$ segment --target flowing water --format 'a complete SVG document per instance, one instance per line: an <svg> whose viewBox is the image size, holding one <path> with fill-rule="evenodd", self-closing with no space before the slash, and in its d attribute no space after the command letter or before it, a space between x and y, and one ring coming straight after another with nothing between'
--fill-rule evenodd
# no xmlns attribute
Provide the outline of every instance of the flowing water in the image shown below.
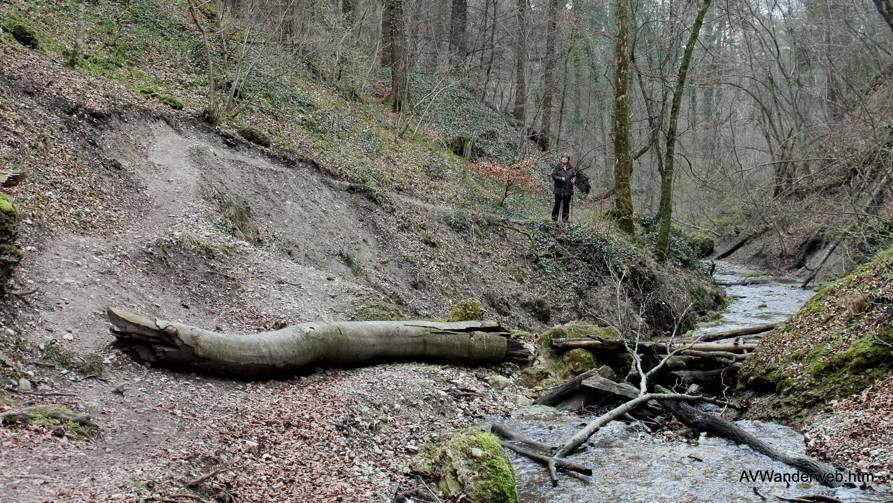
<svg viewBox="0 0 893 503"><path fill-rule="evenodd" d="M793 497L820 494L834 497L845 502L892 502L893 495L850 487L830 489L813 482L800 480L796 470L724 439L704 436L693 440L670 433L652 434L639 424L614 421L590 438L586 448L571 459L594 469L588 483L559 472L560 486L552 487L545 468L527 458L511 454L522 502L528 503L662 502L673 503L702 502L748 502L779 501L776 497ZM735 328L783 320L798 310L811 295L811 291L801 290L795 282L756 276L743 267L719 262L716 280L730 283L755 280L758 284L729 286L726 291L734 300L720 319L702 328L705 332ZM499 420L530 438L555 445L569 437L591 418L560 412L549 407L533 406L518 410L510 417ZM805 453L803 438L796 430L779 424L754 421L737 421L738 425L776 447L791 454Z"/></svg>

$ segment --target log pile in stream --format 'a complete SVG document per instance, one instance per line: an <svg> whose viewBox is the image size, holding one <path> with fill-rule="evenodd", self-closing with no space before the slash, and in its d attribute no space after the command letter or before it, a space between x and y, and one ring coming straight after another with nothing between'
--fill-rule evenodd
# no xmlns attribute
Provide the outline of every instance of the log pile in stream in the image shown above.
<svg viewBox="0 0 893 503"><path fill-rule="evenodd" d="M669 385L684 384L698 384L703 388L715 391L734 386L738 367L758 345L752 343L730 342L704 342L702 338L675 338L666 340L640 341L634 347L645 360L654 362L665 359L662 372L656 377L656 381ZM594 336L585 338L561 338L552 340L552 348L558 352L581 348L592 352L597 361L618 361L618 353L630 353L633 344L621 339ZM572 379L549 393L563 392L562 397L569 400L567 392L577 391L575 404L598 403L598 397L585 397L589 391L582 384L589 375ZM734 337L743 333L753 333L771 329L770 324L720 333ZM556 401L545 395L535 403L556 405Z"/></svg>
<svg viewBox="0 0 893 503"><path fill-rule="evenodd" d="M726 405L713 398L688 394L672 393L661 387L652 392L642 391L624 382L615 382L597 375L591 375L582 381L582 386L592 388L614 397L618 405L591 421L559 447L528 440L501 425L492 425L491 430L506 441L506 447L537 462L546 465L554 486L558 483L557 470L573 471L580 475L588 473L567 457L582 447L591 435L610 422L621 418L638 409L655 418L662 411L668 413L690 428L730 440L737 444L747 445L756 452L792 467L807 475L815 482L832 487L839 486L846 478L832 466L806 457L788 455L740 428L735 423L715 414L704 412L688 403L700 401Z"/></svg>
<svg viewBox="0 0 893 503"><path fill-rule="evenodd" d="M290 326L279 330L249 335L225 334L178 323L151 319L109 307L107 314L118 344L139 360L160 365L194 368L205 372L222 373L237 377L266 377L295 371L308 366L328 364L357 364L370 361L420 359L473 363L512 361L526 361L531 354L496 322L484 321L451 322L403 321L312 322Z"/></svg>

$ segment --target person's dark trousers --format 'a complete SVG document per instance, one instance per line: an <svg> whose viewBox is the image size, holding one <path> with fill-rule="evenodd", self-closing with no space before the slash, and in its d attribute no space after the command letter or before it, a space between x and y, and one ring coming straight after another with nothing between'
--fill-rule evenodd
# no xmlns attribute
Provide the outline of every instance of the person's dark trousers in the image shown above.
<svg viewBox="0 0 893 503"><path fill-rule="evenodd" d="M559 215L560 210L563 222L569 222L569 213L570 203L572 195L555 194L555 200L552 212L552 220L557 222Z"/></svg>

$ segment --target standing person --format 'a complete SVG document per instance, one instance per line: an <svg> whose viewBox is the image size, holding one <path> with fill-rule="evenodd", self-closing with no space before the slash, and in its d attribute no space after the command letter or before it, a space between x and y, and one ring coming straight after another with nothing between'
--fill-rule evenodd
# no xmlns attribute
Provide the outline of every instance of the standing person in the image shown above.
<svg viewBox="0 0 893 503"><path fill-rule="evenodd" d="M560 161L557 166L553 169L551 176L554 182L554 191L555 200L552 212L552 220L557 222L560 213L564 222L569 222L569 217L570 203L574 190L574 184L576 176L576 168L570 164L570 156L566 153L561 156Z"/></svg>

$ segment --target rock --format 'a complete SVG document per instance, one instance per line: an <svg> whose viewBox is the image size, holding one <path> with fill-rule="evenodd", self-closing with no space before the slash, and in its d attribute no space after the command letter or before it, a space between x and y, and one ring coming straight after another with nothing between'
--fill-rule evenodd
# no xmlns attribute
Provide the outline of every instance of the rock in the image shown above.
<svg viewBox="0 0 893 503"><path fill-rule="evenodd" d="M24 378L20 378L18 381L17 386L18 391L22 391L29 392L33 390L33 386L32 386L31 382Z"/></svg>
<svg viewBox="0 0 893 503"><path fill-rule="evenodd" d="M466 429L454 433L445 439L426 445L410 464L410 470L433 483L446 499L458 498L464 494L464 501L471 503L515 503L519 502L512 466L502 447L500 439L487 431Z"/></svg>
<svg viewBox="0 0 893 503"><path fill-rule="evenodd" d="M507 388L512 385L512 381L504 376L498 375L492 375L487 378L487 382L491 387L502 390Z"/></svg>

